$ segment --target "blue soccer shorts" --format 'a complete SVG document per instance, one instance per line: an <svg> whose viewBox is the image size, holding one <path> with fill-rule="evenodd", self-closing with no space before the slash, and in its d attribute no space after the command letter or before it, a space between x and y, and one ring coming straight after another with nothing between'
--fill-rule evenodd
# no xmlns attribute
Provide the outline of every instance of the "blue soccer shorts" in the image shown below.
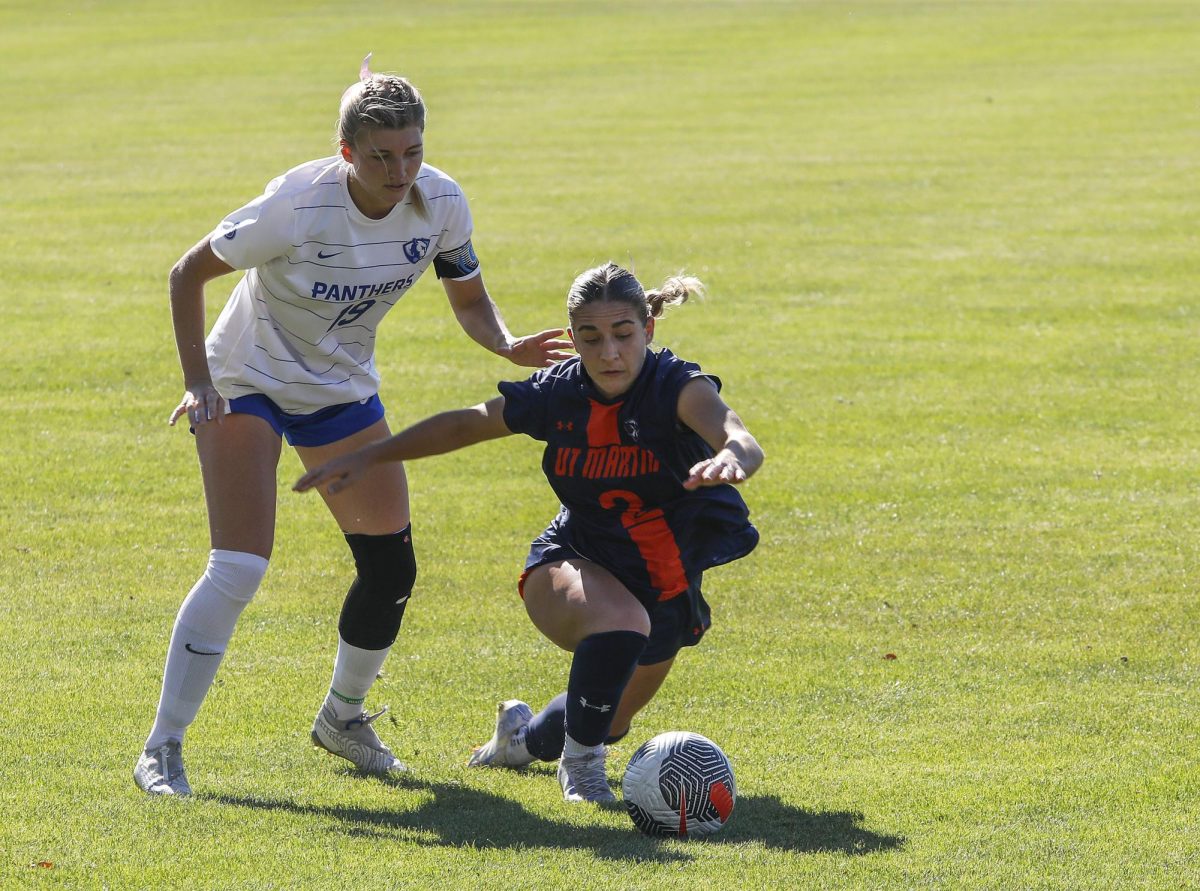
<svg viewBox="0 0 1200 891"><path fill-rule="evenodd" d="M346 438L371 426L384 417L384 407L377 394L360 401L331 406L309 414L288 414L264 394L252 394L228 400L229 412L249 414L265 419L291 446L312 447L326 445Z"/></svg>

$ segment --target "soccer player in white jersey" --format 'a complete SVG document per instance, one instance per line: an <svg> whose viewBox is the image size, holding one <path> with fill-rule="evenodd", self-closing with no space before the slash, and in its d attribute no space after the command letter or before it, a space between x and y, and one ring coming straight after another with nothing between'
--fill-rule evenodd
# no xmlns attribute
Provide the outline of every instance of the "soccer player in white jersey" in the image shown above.
<svg viewBox="0 0 1200 891"><path fill-rule="evenodd" d="M169 423L186 416L197 441L212 543L206 569L185 599L174 622L155 721L133 771L136 784L149 794L190 795L181 744L215 676L240 614L254 595L266 571L274 540L277 466L284 437L310 469L390 434L379 397L374 344L378 322L432 263L462 329L481 346L519 365L542 368L568 356L560 328L520 338L510 334L485 288L471 240L472 222L466 199L455 181L422 161L425 108L417 88L401 77L371 73L365 60L359 78L342 96L337 133L338 154L293 168L268 184L263 194L231 214L180 259L169 275L172 319L186 390ZM346 538L358 572L341 608L337 652L329 693L316 714L312 742L373 774L405 769L377 735L363 703L397 635L416 574L404 465L387 463L373 472L368 484L324 499ZM205 340L204 284L234 270L246 270Z"/></svg>

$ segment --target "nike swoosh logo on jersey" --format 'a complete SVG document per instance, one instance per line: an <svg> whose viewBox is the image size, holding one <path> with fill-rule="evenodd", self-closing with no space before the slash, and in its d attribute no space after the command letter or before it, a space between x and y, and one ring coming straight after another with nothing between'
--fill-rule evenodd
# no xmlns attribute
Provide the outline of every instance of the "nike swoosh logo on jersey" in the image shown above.
<svg viewBox="0 0 1200 891"><path fill-rule="evenodd" d="M208 656L218 656L222 654L219 652L213 652L203 651L193 648L190 643L185 643L185 650L194 654Z"/></svg>
<svg viewBox="0 0 1200 891"><path fill-rule="evenodd" d="M327 253L329 254L319 251L317 255L319 259L328 259L339 255L342 251Z"/></svg>

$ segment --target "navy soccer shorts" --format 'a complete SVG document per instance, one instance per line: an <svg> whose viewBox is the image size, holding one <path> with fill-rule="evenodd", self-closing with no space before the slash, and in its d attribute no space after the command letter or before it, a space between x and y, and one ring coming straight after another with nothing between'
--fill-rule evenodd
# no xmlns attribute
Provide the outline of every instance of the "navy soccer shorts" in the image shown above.
<svg viewBox="0 0 1200 891"><path fill-rule="evenodd" d="M639 665L652 665L674 658L680 649L697 645L711 625L711 611L701 591L702 575L691 579L687 590L668 600L662 601L642 593L611 567L604 566L633 593L647 610L651 625L648 645L639 660ZM570 546L566 529L556 520L533 542L517 586L523 595L524 583L532 571L540 566L559 561L581 561L588 560Z"/></svg>

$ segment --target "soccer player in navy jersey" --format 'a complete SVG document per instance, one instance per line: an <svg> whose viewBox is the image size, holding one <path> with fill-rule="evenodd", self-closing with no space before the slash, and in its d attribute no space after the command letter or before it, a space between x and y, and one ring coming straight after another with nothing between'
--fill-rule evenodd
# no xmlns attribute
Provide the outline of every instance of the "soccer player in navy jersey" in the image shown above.
<svg viewBox="0 0 1200 891"><path fill-rule="evenodd" d="M186 390L169 423L186 416L195 435L209 516L211 547L207 568L183 602L172 631L156 719L133 771L137 785L151 795L190 795L181 743L215 677L239 616L254 595L266 570L274 542L277 468L284 437L310 468L388 435L373 352L378 322L431 265L441 280L457 321L472 340L519 365L542 368L570 355L560 328L517 339L509 333L486 289L471 242L472 222L466 199L453 179L423 161L425 106L417 89L402 77L371 73L365 60L358 81L343 93L336 135L339 154L297 166L271 181L262 195L232 213L181 258L170 273L170 294L174 329ZM346 538L358 572L340 612L337 654L329 691L312 724L312 742L372 773L404 768L378 736L363 703L398 633L416 573L404 466L395 462L371 470L367 484L325 500ZM238 269L246 270L209 335L205 339L205 283Z"/></svg>
<svg viewBox="0 0 1200 891"><path fill-rule="evenodd" d="M605 770L606 745L627 733L633 716L649 702L664 681L680 648L697 644L710 624L710 611L700 589L704 570L746 556L759 540L736 486L758 470L764 458L759 444L719 395L720 381L666 350L650 351L656 318L702 288L697 279L678 275L647 294L633 274L611 263L581 273L568 294L569 333L579 356L540 371L525 381L500 383L500 396L478 406L437 414L393 436L309 471L295 484L298 492L316 488L331 496L361 487L371 474L393 462L438 454L509 434L524 433L545 443L541 467L562 505L559 515L533 543L519 585L530 620L548 639L573 654L566 692L536 715L519 699L500 703L494 737L472 755L469 765L520 767L537 760L559 760L558 778L568 801L613 801Z"/></svg>

